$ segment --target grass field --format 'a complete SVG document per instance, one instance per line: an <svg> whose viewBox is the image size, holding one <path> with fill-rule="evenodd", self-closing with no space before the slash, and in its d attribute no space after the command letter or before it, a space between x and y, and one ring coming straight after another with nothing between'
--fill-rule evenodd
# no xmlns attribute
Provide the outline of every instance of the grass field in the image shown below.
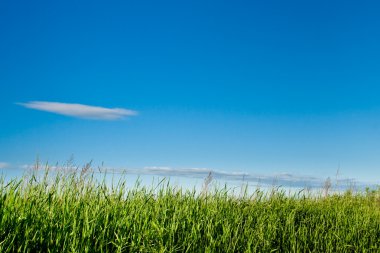
<svg viewBox="0 0 380 253"><path fill-rule="evenodd" d="M289 196L279 189L269 192L257 191L253 194L238 197L229 195L227 189L209 190L199 194L193 191L183 191L164 182L151 189L137 185L127 191L123 179L115 186L110 186L88 174L67 173L52 176L47 174L43 176L31 175L8 182L0 181L0 252L380 252L380 191L367 191L363 193L354 194L349 191L343 194L326 196L307 195L302 193Z"/></svg>

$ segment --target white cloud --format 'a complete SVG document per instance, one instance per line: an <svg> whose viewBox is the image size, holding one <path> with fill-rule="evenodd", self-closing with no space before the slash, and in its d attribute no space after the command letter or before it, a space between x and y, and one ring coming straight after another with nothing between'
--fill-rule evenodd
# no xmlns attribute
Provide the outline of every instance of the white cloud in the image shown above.
<svg viewBox="0 0 380 253"><path fill-rule="evenodd" d="M8 168L10 165L9 163L4 162L0 162L0 169Z"/></svg>
<svg viewBox="0 0 380 253"><path fill-rule="evenodd" d="M133 174L158 175L161 176L176 176L198 178L206 178L211 171L212 177L218 180L235 181L241 182L258 183L268 185L297 186L303 187L307 185L311 187L320 187L323 183L323 179L315 177L299 175L295 175L287 173L283 173L270 175L266 175L252 174L243 172L235 171L223 171L206 168L182 168L162 167L158 167L155 166L151 167L146 167L138 169L130 169L114 170L113 173L120 173L125 172Z"/></svg>
<svg viewBox="0 0 380 253"><path fill-rule="evenodd" d="M293 187L297 187L304 188L308 187L321 189L326 179L317 177L304 175L299 175L287 173L266 174L255 174L239 171L224 171L207 168L179 168L167 167L151 166L153 167L148 167L128 169L129 168L121 169L108 170L108 172L115 173L140 174L138 175L154 175L167 177L174 176L196 178L205 179L211 171L211 173L213 178L217 180L223 180L231 182L235 181L240 183L243 182L270 186ZM353 182L357 187L374 186L372 183L358 181L352 178L342 178L337 181L333 180L334 185L335 184L339 183L339 188L344 189L348 189Z"/></svg>
<svg viewBox="0 0 380 253"><path fill-rule="evenodd" d="M255 184L261 186L278 187L288 187L311 188L320 189L324 186L325 179L311 176L301 175L296 175L288 173L281 173L269 175L261 174L254 174L238 171L224 171L207 168L179 168L155 166L149 166L151 167L133 168L123 168L99 167L96 169L90 169L90 173L102 173L132 175L150 175L168 177L173 177L193 178L204 179L211 173L213 179L233 182ZM373 187L375 188L379 185L369 182L358 181L352 178L342 178L337 181L333 180L335 187L343 190L350 189L354 183L357 188ZM39 169L44 170L48 168L51 171L81 172L82 167L67 165L63 165L47 166L45 165L38 168ZM25 164L19 168L28 169L36 169L36 164Z"/></svg>
<svg viewBox="0 0 380 253"><path fill-rule="evenodd" d="M124 118L128 116L132 116L137 115L136 111L120 108L106 108L97 106L93 106L81 104L75 104L55 102L37 101L32 101L25 103L17 103L17 104L27 108L32 109L49 112L57 114L79 118L87 119L108 120L115 120Z"/></svg>

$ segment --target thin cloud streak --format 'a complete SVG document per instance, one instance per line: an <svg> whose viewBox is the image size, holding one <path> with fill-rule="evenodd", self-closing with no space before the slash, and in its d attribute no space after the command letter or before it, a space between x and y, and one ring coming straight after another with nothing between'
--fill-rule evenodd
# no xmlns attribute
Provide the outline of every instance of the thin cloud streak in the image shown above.
<svg viewBox="0 0 380 253"><path fill-rule="evenodd" d="M5 162L0 162L0 169L2 169L9 168L10 164Z"/></svg>
<svg viewBox="0 0 380 253"><path fill-rule="evenodd" d="M115 173L119 173L149 175L154 175L168 177L172 176L198 178L203 179L207 177L210 172L212 173L212 177L217 180L222 180L232 182L237 182L252 183L260 185L267 185L289 187L299 187L304 188L308 187L313 188L321 188L323 185L326 179L309 176L295 175L287 173L283 173L272 175L259 175L241 172L229 172L216 170L205 168L182 168L160 167L145 167L141 169L132 169L110 170ZM345 179L339 179L333 183L343 188L344 188L354 183L358 186L369 185L362 182L358 182L353 179L347 178Z"/></svg>
<svg viewBox="0 0 380 253"><path fill-rule="evenodd" d="M31 101L26 103L15 103L26 108L43 111L73 117L85 119L106 120L115 120L122 119L129 116L134 116L138 114L137 112L132 110L121 108L107 108L103 107L80 104L65 103L57 102L35 101Z"/></svg>
<svg viewBox="0 0 380 253"><path fill-rule="evenodd" d="M288 173L282 173L270 175L265 175L253 174L242 172L230 172L210 169L208 168L177 168L153 166L154 167L132 168L119 168L99 167L96 169L90 167L89 173L95 173L117 175L147 175L167 177L167 178L171 177L194 178L203 180L211 173L213 179L231 183L233 182L241 184L246 183L260 187L268 186L271 187L288 187L322 189L326 180L327 179L310 176L300 175L296 175ZM369 187L377 188L376 184L368 182L361 182L351 178L339 178L331 181L336 189L345 190L355 187L362 189ZM61 166L52 166L48 165L37 169L41 170L48 169L52 171L81 172L82 168L78 166L69 166L65 165ZM32 169L36 169L36 165L30 165L24 165L20 168L28 170Z"/></svg>

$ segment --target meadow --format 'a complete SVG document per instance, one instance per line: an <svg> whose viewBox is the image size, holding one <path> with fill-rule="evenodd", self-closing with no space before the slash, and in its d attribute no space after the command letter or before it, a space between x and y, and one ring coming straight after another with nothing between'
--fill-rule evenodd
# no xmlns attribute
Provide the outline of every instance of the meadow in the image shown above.
<svg viewBox="0 0 380 253"><path fill-rule="evenodd" d="M103 180L99 180L91 173L79 172L69 173L34 173L9 181L2 179L0 183L0 252L380 252L380 190L369 190L359 193L348 191L340 194L312 195L304 191L289 195L279 188L264 192L259 189L252 194L244 193L239 196L229 194L229 189L225 188L215 189L207 188L210 178L205 180L205 187L202 192L191 191L173 187L164 180L151 187L140 186L138 182L131 188L126 188L127 180L121 179L117 184L109 185Z"/></svg>

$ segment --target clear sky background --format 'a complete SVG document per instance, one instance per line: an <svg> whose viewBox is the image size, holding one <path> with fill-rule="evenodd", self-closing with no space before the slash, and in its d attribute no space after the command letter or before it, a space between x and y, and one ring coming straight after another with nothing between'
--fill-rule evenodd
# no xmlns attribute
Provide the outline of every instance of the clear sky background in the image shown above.
<svg viewBox="0 0 380 253"><path fill-rule="evenodd" d="M63 163L73 155L77 164L93 160L95 164L105 163L108 167L123 167L140 168L156 166L179 168L205 168L230 172L242 172L268 175L284 173L322 177L333 176L340 165L341 176L380 183L380 4L376 1L125 1L18 1L2 0L0 7L0 167L12 169L27 164L33 164L37 156L43 161ZM135 111L138 115L122 110L113 118L104 119L101 113L115 113L112 109L68 107L71 103L108 108L121 108ZM101 114L98 119L88 119L88 115L78 115L77 109ZM31 101L59 102L64 104L35 104ZM60 107L60 114L47 112L57 110L54 106Z"/></svg>

